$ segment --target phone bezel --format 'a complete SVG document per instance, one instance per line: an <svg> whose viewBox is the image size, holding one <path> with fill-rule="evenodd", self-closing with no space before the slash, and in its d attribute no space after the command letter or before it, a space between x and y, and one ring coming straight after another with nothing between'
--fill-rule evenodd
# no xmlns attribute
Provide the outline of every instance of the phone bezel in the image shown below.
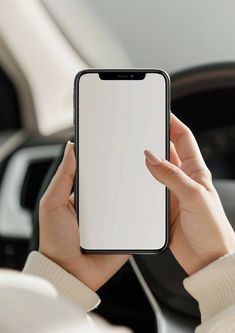
<svg viewBox="0 0 235 333"><path fill-rule="evenodd" d="M170 78L167 72L161 69L141 69L86 69L78 72L74 80L74 116L75 138L75 146L76 166L76 170L79 170L79 158L76 157L79 156L79 145L78 141L79 133L79 80L83 75L93 73L98 74L107 73L116 75L122 73L130 74L137 73L146 73L144 74L153 73L159 74L164 77L166 90L165 97L166 95L165 125L166 123L165 134L166 135L165 142L166 146L165 147L166 155L165 157L168 161L170 157L170 95L171 91ZM158 249L145 249L147 250L139 249L97 249L99 250L91 249L86 249L80 246L81 252L88 254L155 254L164 252L168 247L169 243L170 227L170 194L168 188L165 189L166 205L165 219L166 237L165 242L162 248ZM74 189L75 203L75 208L79 225L79 206L77 198L78 198L79 180L79 172L76 172L75 179ZM133 80L137 80L134 78L129 77L123 79Z"/></svg>

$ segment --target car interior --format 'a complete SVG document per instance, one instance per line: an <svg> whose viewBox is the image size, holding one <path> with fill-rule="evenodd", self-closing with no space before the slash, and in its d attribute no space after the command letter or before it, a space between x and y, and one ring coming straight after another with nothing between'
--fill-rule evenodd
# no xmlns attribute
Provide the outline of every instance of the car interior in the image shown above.
<svg viewBox="0 0 235 333"><path fill-rule="evenodd" d="M227 20L221 32L217 26L212 33L206 16L210 11L209 1L205 1L203 13L199 6L188 8L191 19L191 31L185 31L186 20L183 13L185 1L180 0L176 7L173 1L158 3L154 1L96 1L34 0L25 5L16 0L4 0L1 5L0 18L0 239L0 267L21 270L30 251L38 249L38 212L40 199L60 163L67 140L74 136L73 121L73 78L79 70L92 67L116 68L135 67L164 68L171 75L171 111L190 127L195 135L207 165L212 172L214 185L217 189L229 220L235 229L235 208L233 202L235 194L235 143L235 113L235 64L234 60L235 46L228 41L233 38L234 20ZM197 303L183 288L182 281L186 275L169 250L157 255L136 255L109 281L98 291L103 303L94 311L113 323L130 327L135 333L152 332L192 332L201 321ZM232 14L231 8L224 2L222 10L216 5L214 14L217 20ZM199 30L204 32L201 42L195 35L197 17L201 18ZM223 50L217 50L215 36L225 44ZM200 51L197 58L193 50L199 47ZM177 31L169 27L169 19L172 26L178 26ZM169 8L174 8L174 14Z"/></svg>

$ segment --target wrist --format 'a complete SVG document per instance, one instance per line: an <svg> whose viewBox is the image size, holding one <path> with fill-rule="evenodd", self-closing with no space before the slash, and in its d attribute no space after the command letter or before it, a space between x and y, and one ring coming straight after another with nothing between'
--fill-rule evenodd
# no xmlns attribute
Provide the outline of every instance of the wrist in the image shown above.
<svg viewBox="0 0 235 333"><path fill-rule="evenodd" d="M99 279L99 274L93 271L92 267L89 263L87 259L82 256L81 257L76 259L75 261L70 263L69 265L67 262L65 270L67 271L82 282L83 283L89 288L93 291L96 292L104 283L103 278L101 282Z"/></svg>
<svg viewBox="0 0 235 333"><path fill-rule="evenodd" d="M88 266L87 260L85 261L84 262L84 257L82 255L74 257L75 258L69 258L63 259L48 255L41 251L40 252L40 253L47 257L47 258L55 263L67 272L79 280L89 288L93 291L96 292L102 284L99 283L99 281L95 281L96 277L91 275L89 271Z"/></svg>
<svg viewBox="0 0 235 333"><path fill-rule="evenodd" d="M59 257L53 254L51 254L47 251L43 251L40 247L38 252L48 259L53 262L59 266L67 272L77 278L78 278L77 269L78 271L77 267L79 267L79 258L76 258L78 257L67 259L69 258L61 258L61 256Z"/></svg>

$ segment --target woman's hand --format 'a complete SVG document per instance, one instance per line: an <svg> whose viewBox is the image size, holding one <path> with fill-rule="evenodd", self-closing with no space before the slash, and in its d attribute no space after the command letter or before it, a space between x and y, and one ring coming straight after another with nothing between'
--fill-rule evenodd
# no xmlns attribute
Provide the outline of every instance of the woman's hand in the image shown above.
<svg viewBox="0 0 235 333"><path fill-rule="evenodd" d="M171 232L170 247L173 254L185 271L190 275L220 257L224 255L235 251L235 234L225 214L218 195L213 185L211 175L205 164L196 141L190 129L171 113L171 144L170 148L171 162L160 159L147 150L145 152L147 166L152 175L159 181L167 186L171 192L170 212L171 226Z"/></svg>
<svg viewBox="0 0 235 333"><path fill-rule="evenodd" d="M40 201L39 219L40 229L40 234L39 251L76 277L90 288L95 291L103 285L128 259L128 255L85 255L80 252L80 242L77 218L74 208L73 195L70 195L73 185L76 165L74 151L74 143L68 142L65 151L63 160L58 169L47 190Z"/></svg>

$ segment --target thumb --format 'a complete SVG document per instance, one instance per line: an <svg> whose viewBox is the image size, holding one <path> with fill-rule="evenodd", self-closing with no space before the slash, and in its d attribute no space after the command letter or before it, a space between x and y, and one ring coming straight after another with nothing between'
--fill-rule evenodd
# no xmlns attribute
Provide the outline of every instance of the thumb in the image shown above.
<svg viewBox="0 0 235 333"><path fill-rule="evenodd" d="M76 166L75 165L74 144L69 141L66 146L63 159L57 170L57 171L52 180L47 190L43 196L40 203L45 205L48 210L52 209L56 207L66 205L69 201L73 185L75 173Z"/></svg>
<svg viewBox="0 0 235 333"><path fill-rule="evenodd" d="M146 159L146 165L150 172L156 180L163 184L177 196L179 200L187 200L191 198L193 194L199 190L200 185L183 172L180 168L166 160L163 160L156 156L148 150L145 150L144 152Z"/></svg>

